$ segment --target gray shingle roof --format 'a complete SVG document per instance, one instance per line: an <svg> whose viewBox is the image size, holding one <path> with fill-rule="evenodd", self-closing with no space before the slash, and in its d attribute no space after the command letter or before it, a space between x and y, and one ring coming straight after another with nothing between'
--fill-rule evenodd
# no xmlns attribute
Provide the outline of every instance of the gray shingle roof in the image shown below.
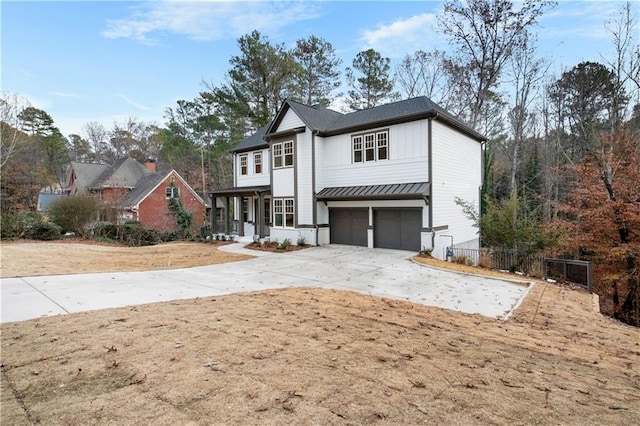
<svg viewBox="0 0 640 426"><path fill-rule="evenodd" d="M127 196L122 199L120 203L122 207L131 207L135 206L152 190L169 175L165 173L156 172L152 172L144 175L137 183L134 189L129 192Z"/></svg>
<svg viewBox="0 0 640 426"><path fill-rule="evenodd" d="M71 162L71 166L70 170L74 172L76 177L75 181L75 185L79 193L84 194L88 192L88 190L101 174L107 170L109 166L102 164L83 163L77 162Z"/></svg>
<svg viewBox="0 0 640 426"><path fill-rule="evenodd" d="M90 188L126 187L131 188L135 187L138 182L144 176L151 173L145 166L136 160L130 157L126 157L118 160L111 166L108 167L90 186Z"/></svg>
<svg viewBox="0 0 640 426"><path fill-rule="evenodd" d="M257 131L246 139L236 145L232 150L234 152L240 152L259 148L261 146L268 147L268 145L264 138L269 127L269 125L265 125L257 130Z"/></svg>
<svg viewBox="0 0 640 426"><path fill-rule="evenodd" d="M328 136L396 123L431 117L442 120L478 141L483 141L485 138L431 100L423 96L392 103L368 109L343 114L320 106L308 106L292 100L286 100L276 120L269 125L261 128L254 134L235 147L233 151L237 152L255 149L262 146L266 147L265 136L276 129L288 108L292 109L311 131L316 131L322 136Z"/></svg>

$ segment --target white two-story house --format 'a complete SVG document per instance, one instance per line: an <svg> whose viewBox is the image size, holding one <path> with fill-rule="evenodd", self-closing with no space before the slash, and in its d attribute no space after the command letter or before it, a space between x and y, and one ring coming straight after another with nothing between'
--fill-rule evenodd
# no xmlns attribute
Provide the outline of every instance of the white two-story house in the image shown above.
<svg viewBox="0 0 640 426"><path fill-rule="evenodd" d="M455 202L455 196L479 205L482 180L482 144L486 139L425 97L419 97L360 111L344 114L318 106L307 106L291 100L285 101L274 120L234 148L234 187L209 193L213 204L222 199L227 207L221 217L211 217L214 232L263 237L281 241L288 239L294 244L302 238L309 244L342 244L416 251L431 247L434 256L443 258L447 246L479 248L479 236L477 230Z"/></svg>

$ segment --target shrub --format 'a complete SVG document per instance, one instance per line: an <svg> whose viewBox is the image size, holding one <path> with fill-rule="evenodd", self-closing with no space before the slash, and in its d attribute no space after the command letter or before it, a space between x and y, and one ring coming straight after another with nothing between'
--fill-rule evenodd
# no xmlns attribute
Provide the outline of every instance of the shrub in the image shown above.
<svg viewBox="0 0 640 426"><path fill-rule="evenodd" d="M468 261L466 256L455 256L453 259L454 263L460 264L462 265L466 265Z"/></svg>
<svg viewBox="0 0 640 426"><path fill-rule="evenodd" d="M282 250L284 250L288 249L291 243L289 239L287 238L285 238L277 247L277 249Z"/></svg>
<svg viewBox="0 0 640 426"><path fill-rule="evenodd" d="M306 239L300 232L297 241L297 245L302 247L306 245Z"/></svg>
<svg viewBox="0 0 640 426"><path fill-rule="evenodd" d="M141 246L155 245L161 242L160 235L158 231L148 228L138 222L131 222L120 225L122 228L122 241L125 245L138 247Z"/></svg>
<svg viewBox="0 0 640 426"><path fill-rule="evenodd" d="M99 219L102 212L102 203L97 198L90 196L75 196L60 198L51 203L48 211L52 221L61 227L64 232L72 232L80 236L85 237L89 235L87 225Z"/></svg>
<svg viewBox="0 0 640 426"><path fill-rule="evenodd" d="M425 246L423 246L423 249L418 254L424 257L431 257L432 255L433 248L428 248Z"/></svg>
<svg viewBox="0 0 640 426"><path fill-rule="evenodd" d="M24 226L22 218L20 216L8 213L2 214L0 222L0 238L4 240L7 239L17 239L21 238L24 234Z"/></svg>
<svg viewBox="0 0 640 426"><path fill-rule="evenodd" d="M62 228L54 223L50 222L42 222L32 225L26 234L26 238L37 240L47 241L60 239L62 232Z"/></svg>

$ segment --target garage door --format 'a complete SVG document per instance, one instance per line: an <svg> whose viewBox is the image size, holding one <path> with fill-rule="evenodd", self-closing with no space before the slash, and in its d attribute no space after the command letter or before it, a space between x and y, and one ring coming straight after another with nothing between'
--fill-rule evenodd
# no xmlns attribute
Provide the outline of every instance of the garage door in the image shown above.
<svg viewBox="0 0 640 426"><path fill-rule="evenodd" d="M332 208L330 211L330 242L333 244L340 244L362 246L367 246L368 208Z"/></svg>
<svg viewBox="0 0 640 426"><path fill-rule="evenodd" d="M422 219L422 209L419 208L415 209L374 209L374 247L416 251L420 251Z"/></svg>

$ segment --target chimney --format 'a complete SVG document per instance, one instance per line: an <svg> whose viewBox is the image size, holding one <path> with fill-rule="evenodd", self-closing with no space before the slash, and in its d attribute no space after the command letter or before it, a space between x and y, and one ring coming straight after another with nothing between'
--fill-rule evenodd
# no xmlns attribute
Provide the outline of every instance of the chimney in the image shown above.
<svg viewBox="0 0 640 426"><path fill-rule="evenodd" d="M144 164L147 169L152 172L156 172L156 163L154 159L148 158L147 157Z"/></svg>

